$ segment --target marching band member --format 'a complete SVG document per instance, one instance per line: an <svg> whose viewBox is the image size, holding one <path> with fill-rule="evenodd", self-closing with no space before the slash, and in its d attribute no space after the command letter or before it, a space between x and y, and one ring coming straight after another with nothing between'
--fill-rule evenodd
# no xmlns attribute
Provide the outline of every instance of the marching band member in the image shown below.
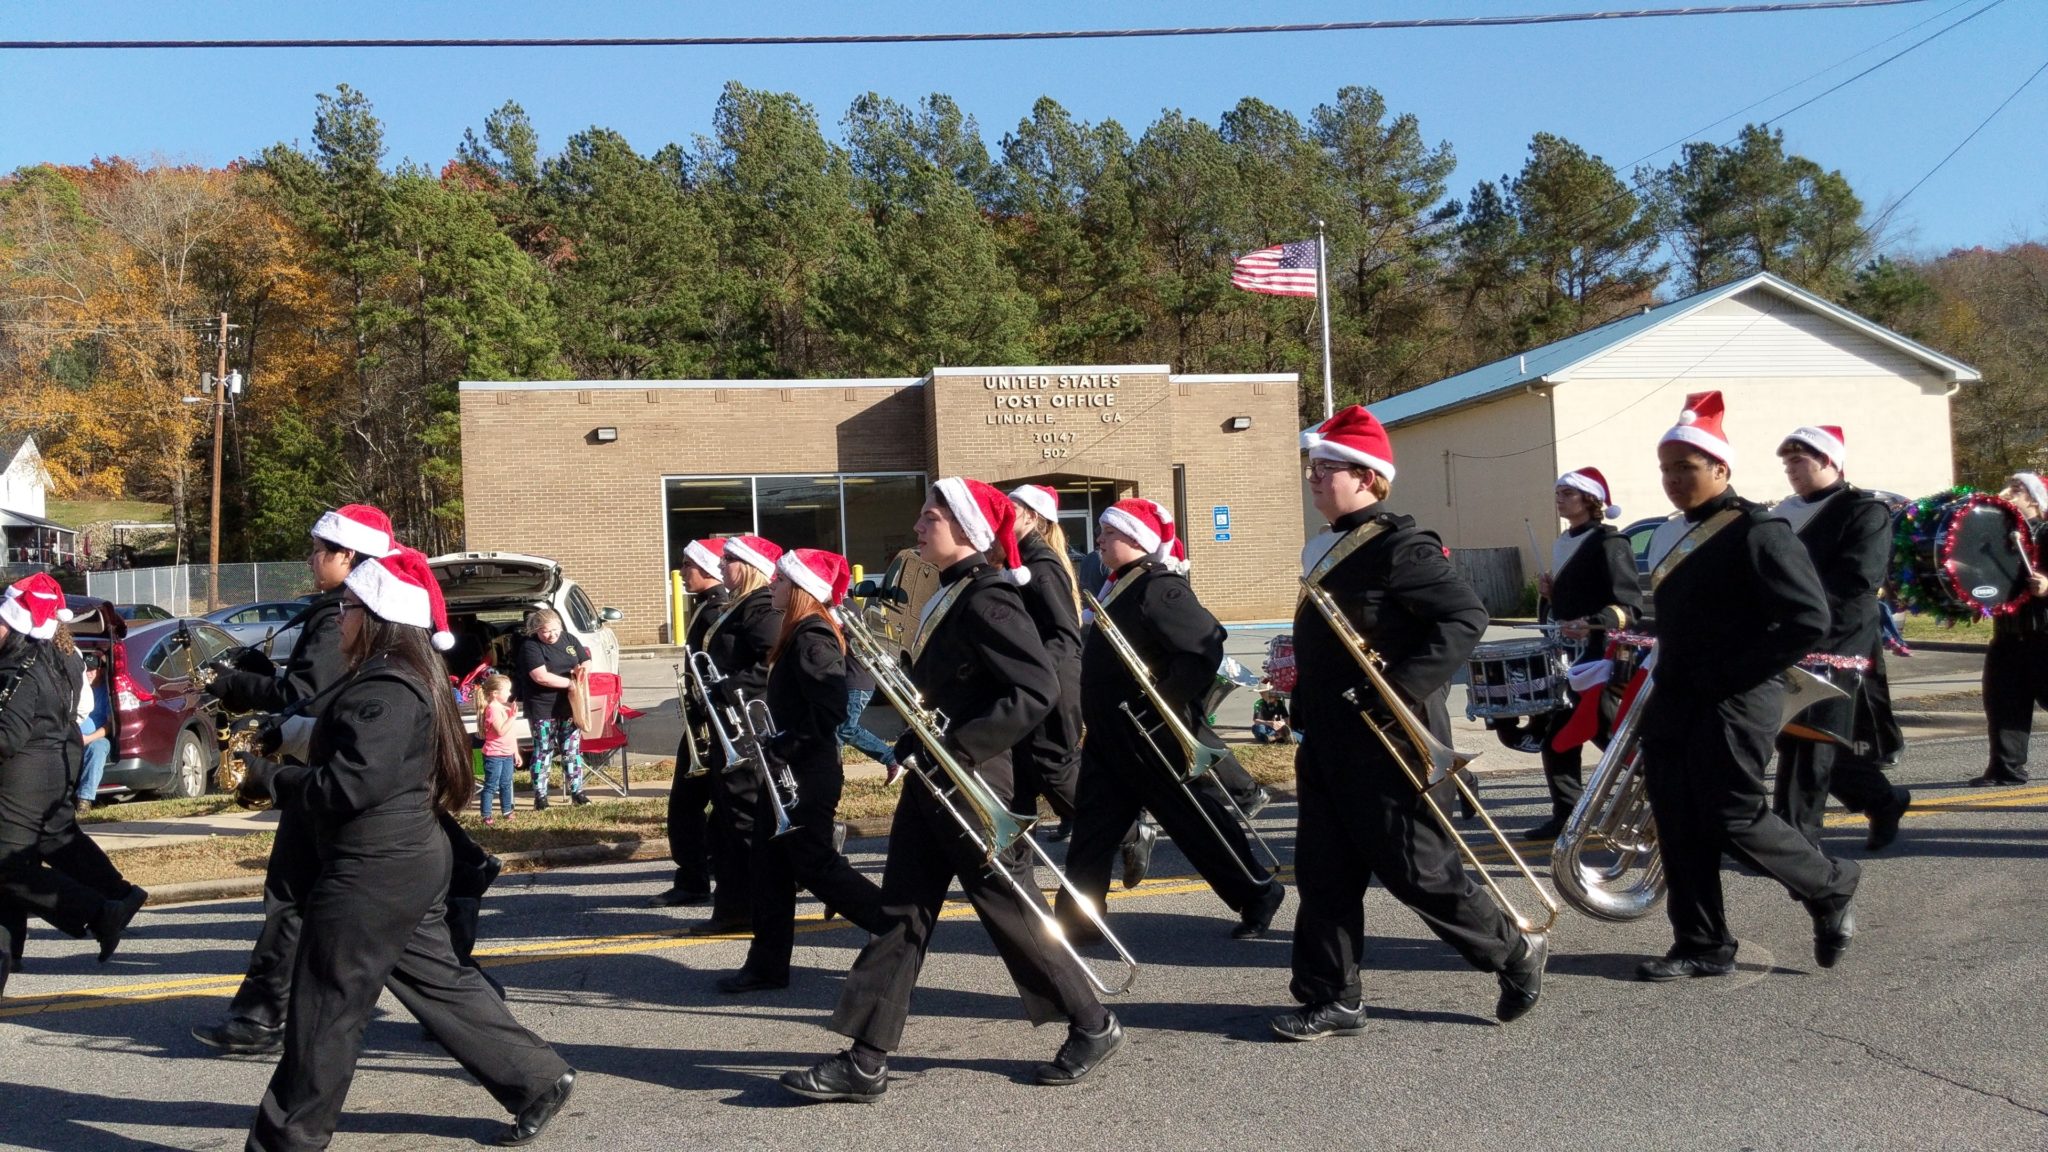
<svg viewBox="0 0 2048 1152"><path fill-rule="evenodd" d="M714 744L708 736L708 721L694 691L681 692L682 723L689 729L677 746L675 774L667 805L666 832L676 871L672 887L648 899L649 906L664 907L705 904L711 900L711 863L716 854L707 834L716 830L706 819L706 811L712 801L714 770L689 776L691 740L707 764ZM703 650L704 638L729 602L721 574L722 539L710 538L694 540L686 546L682 577L686 593L697 601L684 640L685 655Z"/></svg>
<svg viewBox="0 0 2048 1152"><path fill-rule="evenodd" d="M1886 578L1893 544L1889 509L1880 498L1852 486L1843 478L1847 449L1839 426L1797 428L1779 445L1778 454L1794 494L1774 507L1774 513L1790 523L1812 562L1829 606L1830 626L1813 651L1836 656L1867 658L1872 664L1851 698L1817 705L1803 715L1812 727L1843 736L1864 752L1837 747L1834 743L1781 736L1777 743L1779 763L1773 809L1818 847L1827 795L1832 794L1851 811L1865 813L1869 819L1868 848L1878 851L1893 842L1912 795L1906 788L1892 786L1876 764L1890 750L1878 746L1887 736L1877 723L1873 694L1884 689L1884 658L1876 593Z"/></svg>
<svg viewBox="0 0 2048 1152"><path fill-rule="evenodd" d="M1293 622L1299 680L1293 699L1299 796L1296 881L1301 901L1294 932L1291 993L1304 1007L1271 1019L1275 1034L1297 1042L1362 1032L1365 1020L1359 975L1365 893L1374 877L1476 968L1498 974L1497 1018L1506 1023L1525 1014L1539 999L1549 944L1545 935L1522 933L1464 871L1448 833L1427 815L1423 798L1359 713L1370 707L1391 731L1399 730L1363 672L1314 605L1304 601ZM1377 419L1354 404L1304 435L1312 500L1331 526L1304 549L1304 575L1324 588L1385 659L1385 677L1424 717L1434 735L1449 741L1446 689L1486 628L1487 610L1455 569L1435 534L1377 506L1389 494L1395 471L1390 441Z"/></svg>
<svg viewBox="0 0 2048 1152"><path fill-rule="evenodd" d="M788 987L794 936L795 888L806 888L832 910L873 935L888 931L891 922L883 914L881 889L851 865L835 844L835 815L844 784L838 735L847 713L845 640L827 609L844 603L852 569L845 557L827 551L803 548L783 552L777 563L778 577L770 587L783 624L770 658L765 702L779 732L765 750L774 772L787 766L796 782L796 804L786 813L791 830L774 837L775 813L765 784L754 814L755 834L751 870L753 939L743 968L717 982L720 991L737 994Z"/></svg>
<svg viewBox="0 0 2048 1152"><path fill-rule="evenodd" d="M1620 509L1611 503L1607 482L1598 468L1588 467L1564 473L1557 481L1554 495L1557 513L1568 525L1554 543L1550 571L1539 579L1539 590L1546 602L1545 621L1560 624L1560 635L1579 643L1586 659L1599 659L1605 651L1608 631L1625 628L1642 617L1643 602L1633 552L1626 537L1606 522L1619 517ZM1562 747L1560 737L1574 713L1569 709L1551 714L1540 752L1552 804L1551 818L1525 834L1526 840L1555 841L1582 795L1581 743ZM1593 742L1604 749L1606 728L1612 723L1614 695L1599 687L1591 690L1602 692L1601 723Z"/></svg>
<svg viewBox="0 0 2048 1152"><path fill-rule="evenodd" d="M1722 433L1723 402L1718 391L1690 395L1678 424L1664 434L1657 449L1664 492L1682 514L1658 529L1649 547L1657 634L1656 686L1641 723L1646 788L1657 827L1668 887L1666 910L1675 935L1671 951L1638 967L1641 980L1662 981L1733 973L1738 943L1726 924L1720 872L1721 856L1731 855L1781 883L1804 904L1813 919L1815 963L1824 968L1834 966L1856 930L1851 904L1861 871L1855 861L1830 859L1771 809L1762 778L1779 726L1783 687L1779 677L1827 633L1828 603L1813 566L1785 521L1737 495L1730 486L1732 450Z"/></svg>
<svg viewBox="0 0 2048 1152"><path fill-rule="evenodd" d="M2026 768L2034 706L2048 707L2048 575L2036 570L2028 576L2032 599L2015 611L1995 618L1982 676L1982 695L1991 749L1985 771L1968 782L1975 787L2026 784L2030 778ZM2014 473L2000 495L2019 509L2027 521L2037 555L2048 556L2048 486L2036 472Z"/></svg>
<svg viewBox="0 0 2048 1152"><path fill-rule="evenodd" d="M1051 712L1012 750L1016 811L1035 814L1039 797L1045 797L1064 823L1074 821L1082 729L1081 614L1079 594L1065 536L1058 519L1058 495L1052 488L1028 484L1012 489L1019 556L1032 577L1018 590L1058 676L1059 691Z"/></svg>
<svg viewBox="0 0 2048 1152"><path fill-rule="evenodd" d="M850 1049L781 1079L793 1093L819 1101L873 1101L886 1091L886 1055L899 1046L913 990L948 888L957 876L1023 997L1026 1014L1035 1025L1065 1019L1068 1037L1052 1060L1035 1068L1040 1085L1070 1085L1088 1076L1123 1045L1124 1034L1115 1016L1102 1006L1077 962L1048 941L1011 884L992 874L978 849L925 787L906 788L894 815L882 889L888 928L870 941L853 964L830 1028L854 1040ZM948 476L934 484L916 523L919 555L941 569L940 590L928 604L909 649L910 675L930 706L950 717L949 747L1004 803L1012 799L1011 748L1045 717L1058 690L1057 674L1012 583L1028 579L1013 538L1013 505L1002 493L977 481ZM1020 860L1007 854L1001 862L1028 891L1035 887ZM985 551L1000 542L1008 561L1006 573L987 564ZM930 756L912 733L897 747L900 755Z"/></svg>
<svg viewBox="0 0 2048 1152"><path fill-rule="evenodd" d="M364 1029L387 985L436 1040L515 1117L497 1142L523 1145L536 1137L569 1098L576 1074L549 1045L518 1024L481 976L454 955L443 906L455 864L446 837L437 833L436 811L462 811L474 786L468 735L433 642L448 631L438 587L423 555L403 548L387 557L367 560L349 574L341 607L341 646L350 672L321 708L309 738L305 764L285 764L244 753L244 794L271 798L281 810L302 813L314 843L315 875L302 897L303 921L285 1026L283 1053L255 1118L247 1146L264 1151L325 1148L331 1139L360 1054Z"/></svg>
<svg viewBox="0 0 2048 1152"><path fill-rule="evenodd" d="M721 576L728 596L724 608L704 631L703 648L724 679L710 689L719 706L737 713L742 692L749 699L760 697L768 677L767 661L781 633L782 617L769 586L782 547L758 536L737 536L724 539L721 555ZM711 795L714 892L711 916L688 929L692 935L714 935L745 931L752 922L751 865L760 782L758 774L724 762L723 751L712 741Z"/></svg>
<svg viewBox="0 0 2048 1152"><path fill-rule="evenodd" d="M1160 750L1174 762L1164 764L1121 708L1129 703L1145 723L1157 724L1141 687L1104 635L1099 619L1082 648L1083 711L1089 737L1083 746L1076 823L1065 866L1074 888L1101 906L1108 889L1110 863L1133 820L1148 810L1225 904L1240 915L1232 937L1246 939L1262 936L1285 897L1285 889L1256 861L1237 816L1211 793L1212 781L1180 785L1172 774L1185 769L1178 744L1162 732ZM1148 499L1127 497L1102 511L1096 544L1112 574L1102 608L1150 670L1157 688L1191 732L1201 728L1200 701L1212 684L1223 654L1225 630L1199 602L1183 572L1172 562L1173 528L1164 510ZM1062 911L1071 935L1085 935L1083 923L1061 892Z"/></svg>

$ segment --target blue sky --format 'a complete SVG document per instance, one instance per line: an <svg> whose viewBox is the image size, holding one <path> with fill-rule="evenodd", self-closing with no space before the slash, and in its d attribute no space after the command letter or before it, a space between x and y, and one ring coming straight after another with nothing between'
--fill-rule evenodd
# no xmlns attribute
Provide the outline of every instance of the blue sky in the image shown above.
<svg viewBox="0 0 2048 1152"><path fill-rule="evenodd" d="M314 94L345 82L366 91L385 123L391 155L438 165L489 111L510 98L527 108L548 150L592 123L618 129L644 152L707 130L716 95L727 80L799 95L832 131L852 98L870 89L906 102L945 91L978 119L992 148L1042 94L1087 120L1117 118L1136 136L1166 107L1212 121L1242 96L1253 95L1304 115L1347 83L1378 87L1393 109L1416 114L1428 139L1450 141L1460 159L1451 194L1518 167L1533 132L1561 133L1622 168L1681 138L1730 139L1743 120L1710 123L1852 56L1857 58L1746 114L1747 120L1777 113L1987 2L1931 0L1879 10L1526 27L1040 44L683 49L379 50L0 52L0 169L120 154L219 164L310 133ZM615 36L991 30L1314 21L1616 8L1589 0L1333 0L1260 3L829 3L762 0L747 4L612 2L405 3L373 0L334 4L13 2L0 12L0 39L443 36ZM2048 56L2048 0L2009 1L1782 123L1791 148L1846 174L1872 211L1904 192ZM1895 250L1927 252L2048 235L2048 77L2041 78L1911 199L1892 221Z"/></svg>

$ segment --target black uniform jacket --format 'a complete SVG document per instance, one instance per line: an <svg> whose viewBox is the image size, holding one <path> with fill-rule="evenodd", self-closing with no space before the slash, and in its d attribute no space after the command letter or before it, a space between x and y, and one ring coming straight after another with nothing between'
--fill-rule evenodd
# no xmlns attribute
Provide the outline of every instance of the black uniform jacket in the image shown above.
<svg viewBox="0 0 2048 1152"><path fill-rule="evenodd" d="M1450 680L1474 649L1488 624L1488 614L1480 598L1456 570L1435 533L1417 527L1411 517L1364 509L1339 518L1331 529L1340 534L1376 520L1385 530L1339 563L1319 582L1385 663L1384 676L1411 703L1420 706L1434 735L1449 740L1449 720L1444 701ZM1293 699L1294 725L1305 734L1362 728L1357 707L1343 698L1344 691L1357 687L1362 705L1374 702L1365 673L1350 656L1315 606L1304 599L1297 609L1293 630L1299 680Z"/></svg>
<svg viewBox="0 0 2048 1152"><path fill-rule="evenodd" d="M1031 581L1017 589L1045 647L1056 668L1064 670L1080 660L1082 646L1080 624L1073 587L1073 579L1059 562L1052 547L1037 532L1019 541L1020 558L1031 575Z"/></svg>
<svg viewBox="0 0 2048 1152"><path fill-rule="evenodd" d="M1637 578L1635 559L1627 538L1608 524L1593 522L1571 531L1585 536L1565 564L1553 575L1551 596L1544 619L1559 621L1590 620L1596 633L1588 638L1586 650L1589 659L1600 657L1606 630L1625 628L1641 619L1644 600Z"/></svg>
<svg viewBox="0 0 2048 1152"><path fill-rule="evenodd" d="M820 616L804 618L768 672L765 699L779 732L767 747L771 755L801 776L815 774L840 775L838 728L844 724L847 712L846 659L834 628Z"/></svg>
<svg viewBox="0 0 2048 1152"><path fill-rule="evenodd" d="M1684 723L1700 707L1764 687L1817 645L1829 628L1828 604L1813 566L1788 524L1754 503L1739 498L1732 489L1685 514L1688 524L1697 525L1727 508L1742 513L1671 568L1653 593L1657 627L1656 686L1644 721L1646 737ZM1765 722L1764 708L1744 722Z"/></svg>
<svg viewBox="0 0 2048 1152"><path fill-rule="evenodd" d="M1891 514L1879 498L1843 482L1815 496L1826 501L1795 533L1805 548L1820 580L1830 613L1830 627L1812 651L1854 656L1870 656L1880 646L1880 615L1875 593L1887 577L1892 544Z"/></svg>
<svg viewBox="0 0 2048 1152"><path fill-rule="evenodd" d="M685 634L686 651L693 652L703 650L704 638L712 624L725 609L729 601L727 592L722 586L702 595L703 599L693 614ZM709 722L693 689L682 693L685 721L701 732ZM689 676L689 667L685 662L684 675Z"/></svg>
<svg viewBox="0 0 2048 1152"><path fill-rule="evenodd" d="M309 765L286 763L276 768L270 780L277 807L309 816L323 861L358 849L410 846L439 834L431 803L433 751L433 710L427 687L380 655L368 661L334 692L320 712L311 735Z"/></svg>
<svg viewBox="0 0 2048 1152"><path fill-rule="evenodd" d="M2015 611L1995 617L1993 621L1993 641L2000 643L2014 642L2023 636L2035 639L2048 637L2048 598L2034 596ZM2048 563L2048 520L2031 522L2029 526L2038 563Z"/></svg>
<svg viewBox="0 0 2048 1152"><path fill-rule="evenodd" d="M743 692L750 698L760 698L768 677L767 661L781 629L782 613L774 607L772 590L764 587L728 603L728 607L707 631L704 648L725 678L713 690L725 704L736 704L738 692Z"/></svg>
<svg viewBox="0 0 2048 1152"><path fill-rule="evenodd" d="M280 712L295 702L311 698L337 683L345 675L346 665L341 652L340 606L343 590L337 589L317 595L300 617L301 629L280 676L233 669L221 672L209 690L232 711Z"/></svg>
<svg viewBox="0 0 2048 1152"><path fill-rule="evenodd" d="M911 664L911 677L929 705L950 717L950 744L973 764L998 766L1007 773L1010 750L1049 714L1058 692L1057 674L1016 588L979 557L969 557L942 570L937 597L943 597L955 582L971 582L933 627ZM896 749L900 755L917 749L915 736L909 733Z"/></svg>
<svg viewBox="0 0 2048 1152"><path fill-rule="evenodd" d="M1196 597L1188 580L1153 559L1141 559L1116 570L1104 611L1149 668L1162 696L1174 707L1180 720L1192 728L1200 723L1198 707L1214 681L1224 653L1225 630ZM1148 713L1141 688L1101 632L1099 623L1088 633L1082 659L1083 717L1091 733L1125 733L1129 726L1118 707L1128 700L1142 717Z"/></svg>
<svg viewBox="0 0 2048 1152"><path fill-rule="evenodd" d="M60 653L50 642L33 640L12 631L0 650L0 696L6 696L5 708L0 708L0 773L33 765L63 765L69 775L81 764L82 743L75 715L83 677L77 660Z"/></svg>

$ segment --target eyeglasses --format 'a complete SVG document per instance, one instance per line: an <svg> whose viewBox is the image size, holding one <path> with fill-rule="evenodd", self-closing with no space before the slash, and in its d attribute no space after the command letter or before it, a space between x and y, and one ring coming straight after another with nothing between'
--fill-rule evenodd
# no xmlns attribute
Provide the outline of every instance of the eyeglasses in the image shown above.
<svg viewBox="0 0 2048 1152"><path fill-rule="evenodd" d="M366 605L358 601L343 601L339 606L339 610L343 613L355 611L362 611L366 609Z"/></svg>
<svg viewBox="0 0 2048 1152"><path fill-rule="evenodd" d="M1333 475L1357 470L1358 466L1339 461L1318 460L1311 462L1304 472L1305 479L1312 481L1326 480Z"/></svg>

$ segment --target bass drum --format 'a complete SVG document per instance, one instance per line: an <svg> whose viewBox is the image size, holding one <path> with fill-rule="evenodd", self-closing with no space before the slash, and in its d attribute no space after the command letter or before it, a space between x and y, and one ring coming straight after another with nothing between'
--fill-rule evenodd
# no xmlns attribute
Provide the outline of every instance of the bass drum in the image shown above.
<svg viewBox="0 0 2048 1152"><path fill-rule="evenodd" d="M1895 577L1910 607L1945 620L1960 622L2012 613L2029 599L2028 576L2036 563L2031 534L2023 516L2011 503L1987 493L1952 493L1919 502L1905 510L1895 538Z"/></svg>

